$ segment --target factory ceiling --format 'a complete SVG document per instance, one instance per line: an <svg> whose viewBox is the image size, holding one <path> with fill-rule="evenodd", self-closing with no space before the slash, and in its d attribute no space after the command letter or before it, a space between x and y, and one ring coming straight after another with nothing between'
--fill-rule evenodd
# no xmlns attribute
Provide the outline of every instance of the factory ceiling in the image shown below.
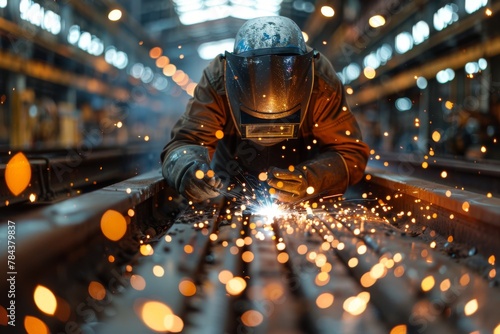
<svg viewBox="0 0 500 334"><path fill-rule="evenodd" d="M198 54L198 48L201 44L225 40L234 38L239 28L247 19L258 16L277 15L286 16L294 20L309 37L308 44L317 48L323 46L325 42L343 22L353 22L359 15L361 9L360 0L335 0L331 1L313 0L209 0L117 0L117 2L133 20L140 24L147 36L158 43L162 48L171 52L176 49L182 48L182 54L186 57L192 57ZM325 5L331 6L335 11L335 15L331 17L324 17L319 10ZM108 6L112 7L113 1L108 0ZM370 9L374 2L370 1ZM189 13L188 9L194 10Z"/></svg>

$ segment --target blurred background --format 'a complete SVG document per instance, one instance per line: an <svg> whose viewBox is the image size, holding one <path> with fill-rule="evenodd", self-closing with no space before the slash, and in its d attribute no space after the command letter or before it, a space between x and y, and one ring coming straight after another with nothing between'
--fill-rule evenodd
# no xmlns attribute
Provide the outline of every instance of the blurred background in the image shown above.
<svg viewBox="0 0 500 334"><path fill-rule="evenodd" d="M333 64L346 89L350 105L362 129L364 138L372 149L372 160L379 160L379 154L409 154L421 157L439 157L470 161L498 161L500 157L498 141L500 117L500 33L495 23L500 1L489 0L447 0L439 1L417 0L364 1L360 0L142 0L64 0L58 1L0 0L0 139L1 163L6 164L14 153L22 151L33 167L33 159L54 159L66 173L58 173L60 182L94 156L98 161L99 174L103 175L100 151L114 149L103 156L117 155L137 162L131 168L133 173L159 167L159 152L168 140L172 126L183 112L203 69L214 56L232 48L235 34L245 20L260 16L279 15L290 17L300 26L309 45L322 52ZM91 175L88 165L80 184L105 182ZM79 184L73 176L67 187L74 189ZM115 175L112 181L129 175Z"/></svg>

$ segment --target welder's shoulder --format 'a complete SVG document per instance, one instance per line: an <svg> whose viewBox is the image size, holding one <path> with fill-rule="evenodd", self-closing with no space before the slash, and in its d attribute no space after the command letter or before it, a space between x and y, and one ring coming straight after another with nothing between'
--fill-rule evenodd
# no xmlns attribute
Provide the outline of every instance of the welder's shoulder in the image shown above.
<svg viewBox="0 0 500 334"><path fill-rule="evenodd" d="M332 64L324 54L319 53L319 58L316 59L315 64L315 71L316 75L319 80L319 84L323 84L333 90L338 90L341 86L341 82Z"/></svg>
<svg viewBox="0 0 500 334"><path fill-rule="evenodd" d="M203 76L209 83L217 92L222 92L225 90L224 81L224 63L222 53L213 59L206 67L203 72Z"/></svg>

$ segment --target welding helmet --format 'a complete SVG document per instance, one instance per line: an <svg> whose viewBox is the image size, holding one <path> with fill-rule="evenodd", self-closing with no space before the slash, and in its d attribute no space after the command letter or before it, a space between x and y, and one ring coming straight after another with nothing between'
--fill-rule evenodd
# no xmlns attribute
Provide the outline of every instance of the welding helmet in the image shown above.
<svg viewBox="0 0 500 334"><path fill-rule="evenodd" d="M285 17L263 17L247 21L239 30L236 37L233 53L225 52L225 84L228 101L233 119L242 138L253 140L265 144L273 144L286 139L297 138L299 129L304 119L307 110L313 87L315 51L308 51L300 29L293 21Z"/></svg>

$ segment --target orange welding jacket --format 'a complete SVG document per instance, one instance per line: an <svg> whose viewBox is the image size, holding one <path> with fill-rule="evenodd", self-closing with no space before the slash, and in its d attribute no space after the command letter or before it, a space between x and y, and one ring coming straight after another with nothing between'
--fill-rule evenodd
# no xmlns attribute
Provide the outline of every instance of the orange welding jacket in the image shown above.
<svg viewBox="0 0 500 334"><path fill-rule="evenodd" d="M315 59L314 84L308 108L297 139L287 139L273 145L264 145L256 141L242 139L233 120L226 95L224 76L224 62L222 54L215 58L205 69L184 114L179 119L172 130L171 139L164 148L161 154L162 161L174 150L185 145L202 145L207 148L211 159L211 167L222 178L234 176L240 173L249 173L255 175L267 171L269 167L287 168L291 165L296 165L312 159L318 154L328 152L342 160L347 172L348 184L354 184L360 181L363 176L369 154L369 148L362 140L361 132L355 118L346 102L344 88L328 59L320 54L319 58Z"/></svg>

